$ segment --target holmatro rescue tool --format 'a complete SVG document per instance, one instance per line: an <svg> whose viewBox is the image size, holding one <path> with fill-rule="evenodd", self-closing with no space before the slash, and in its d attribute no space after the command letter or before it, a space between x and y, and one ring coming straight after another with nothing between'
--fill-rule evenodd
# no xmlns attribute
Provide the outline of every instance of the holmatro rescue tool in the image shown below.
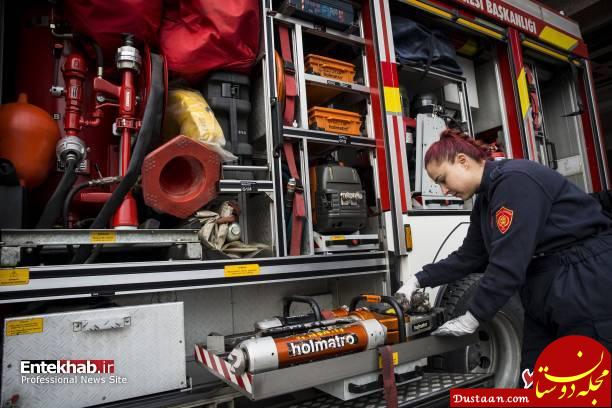
<svg viewBox="0 0 612 408"><path fill-rule="evenodd" d="M350 353L373 349L386 344L393 344L406 341L406 339L435 329L442 320L441 310L432 310L428 307L425 313L415 314L405 314L396 299L388 296L368 295L361 295L353 299L349 307L344 306L337 309L321 311L313 299L295 296L287 299L285 305L285 316L257 322L255 326L257 331L248 335L228 336L225 340L225 345L231 347L232 341L238 339L239 343L227 354L227 360L231 366L231 370L236 376L245 373L259 373L289 366L325 359ZM288 316L289 305L293 302L309 303L314 313L300 316ZM370 308L355 308L360 301L369 302Z"/></svg>

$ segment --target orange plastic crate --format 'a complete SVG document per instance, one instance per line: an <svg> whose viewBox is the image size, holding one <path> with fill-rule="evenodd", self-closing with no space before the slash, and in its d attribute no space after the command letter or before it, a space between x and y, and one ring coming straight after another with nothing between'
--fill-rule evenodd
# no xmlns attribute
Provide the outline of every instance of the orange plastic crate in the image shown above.
<svg viewBox="0 0 612 408"><path fill-rule="evenodd" d="M319 107L314 107L308 110L309 116L309 126L312 128L317 128L328 132L356 136L361 136L360 130L362 122L361 115L353 112L335 109Z"/></svg>
<svg viewBox="0 0 612 408"><path fill-rule="evenodd" d="M305 68L307 72L312 72L318 75L329 78L351 83L354 81L355 71L355 65L347 62L313 54L307 54L305 61Z"/></svg>

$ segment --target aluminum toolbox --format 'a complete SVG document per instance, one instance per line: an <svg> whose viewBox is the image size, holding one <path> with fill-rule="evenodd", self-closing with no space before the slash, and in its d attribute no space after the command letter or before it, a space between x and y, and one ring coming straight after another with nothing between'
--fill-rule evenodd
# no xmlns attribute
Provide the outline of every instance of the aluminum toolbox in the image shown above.
<svg viewBox="0 0 612 408"><path fill-rule="evenodd" d="M5 406L13 397L18 396L16 407L41 408L63 407L83 407L167 391L186 387L186 369L183 302L144 305L88 310L8 318L4 320L2 387L0 405ZM27 366L31 367L40 360L50 363L59 360L106 360L105 367L113 373L27 373Z"/></svg>

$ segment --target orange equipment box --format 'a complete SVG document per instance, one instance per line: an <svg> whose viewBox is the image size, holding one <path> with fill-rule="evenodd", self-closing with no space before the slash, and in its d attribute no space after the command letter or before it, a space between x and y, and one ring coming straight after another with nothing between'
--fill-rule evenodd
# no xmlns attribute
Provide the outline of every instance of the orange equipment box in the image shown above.
<svg viewBox="0 0 612 408"><path fill-rule="evenodd" d="M353 112L335 109L320 107L314 107L308 110L309 116L309 126L314 129L318 129L333 133L344 134L355 136L361 136L360 130L362 122L361 115Z"/></svg>
<svg viewBox="0 0 612 408"><path fill-rule="evenodd" d="M355 65L350 63L326 57L313 54L307 54L305 61L305 66L306 72L312 72L318 75L329 78L351 83L354 81L355 71Z"/></svg>

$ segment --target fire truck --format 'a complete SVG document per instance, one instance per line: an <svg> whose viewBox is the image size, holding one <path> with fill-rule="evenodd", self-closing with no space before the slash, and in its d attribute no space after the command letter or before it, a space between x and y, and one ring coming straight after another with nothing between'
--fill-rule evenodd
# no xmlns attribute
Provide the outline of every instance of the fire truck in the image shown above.
<svg viewBox="0 0 612 408"><path fill-rule="evenodd" d="M419 292L410 311L403 310L392 295L407 278L458 248L466 234L472 202L445 196L423 170L423 154L444 128L454 126L489 145L497 158L535 160L556 170L588 193L611 187L587 50L577 23L532 0L271 0L219 2L32 1L0 1L0 183L0 314L3 322L1 404L7 407L255 407L388 406L445 405L452 387L518 387L522 322L521 302L515 297L475 334L451 339L429 335L444 321L463 314L481 275L474 274L448 285Z"/></svg>

